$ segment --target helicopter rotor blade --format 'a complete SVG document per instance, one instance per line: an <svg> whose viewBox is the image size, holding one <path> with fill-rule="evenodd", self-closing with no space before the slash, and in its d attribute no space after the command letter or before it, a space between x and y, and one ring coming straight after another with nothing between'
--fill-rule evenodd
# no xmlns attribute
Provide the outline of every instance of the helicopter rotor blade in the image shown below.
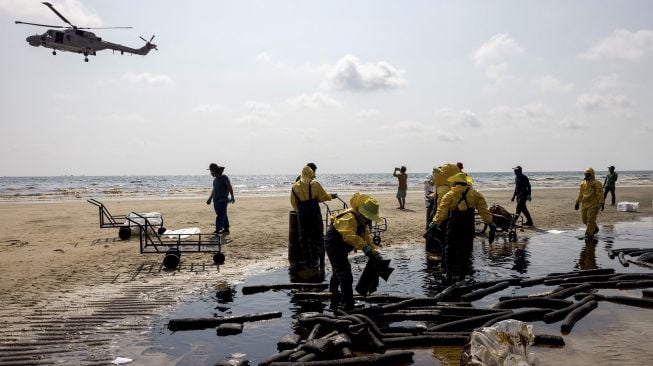
<svg viewBox="0 0 653 366"><path fill-rule="evenodd" d="M78 27L75 29L133 29L133 27L129 27L125 26L126 27Z"/></svg>
<svg viewBox="0 0 653 366"><path fill-rule="evenodd" d="M141 36L138 37L143 40L143 41L147 43L148 41L146 39Z"/></svg>
<svg viewBox="0 0 653 366"><path fill-rule="evenodd" d="M155 35L153 35L149 41L148 43L151 43L155 37Z"/></svg>
<svg viewBox="0 0 653 366"><path fill-rule="evenodd" d="M69 21L60 13L56 10L52 4L48 2L43 2L41 3L45 5L49 8L66 23L70 25L71 27L76 28L78 28L74 25Z"/></svg>
<svg viewBox="0 0 653 366"><path fill-rule="evenodd" d="M15 24L22 24L38 26L44 27L55 28L69 28L71 27L55 25L50 25L34 23L25 22L19 21L15 21Z"/></svg>

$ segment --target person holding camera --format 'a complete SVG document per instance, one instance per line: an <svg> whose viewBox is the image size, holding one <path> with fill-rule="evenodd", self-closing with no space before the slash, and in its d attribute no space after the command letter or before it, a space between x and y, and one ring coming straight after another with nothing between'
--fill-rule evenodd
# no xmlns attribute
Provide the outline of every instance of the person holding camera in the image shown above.
<svg viewBox="0 0 653 366"><path fill-rule="evenodd" d="M405 201L407 190L407 179L408 177L406 173L406 167L402 166L401 168L395 167L393 174L393 176L397 178L399 183L397 192L396 197L398 200L399 205L398 209L405 209Z"/></svg>

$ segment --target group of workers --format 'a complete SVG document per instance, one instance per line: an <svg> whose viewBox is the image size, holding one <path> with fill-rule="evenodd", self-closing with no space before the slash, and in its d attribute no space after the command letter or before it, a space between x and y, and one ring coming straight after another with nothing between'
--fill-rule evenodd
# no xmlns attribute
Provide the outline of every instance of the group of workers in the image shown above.
<svg viewBox="0 0 653 366"><path fill-rule="evenodd" d="M348 208L330 217L329 226L324 235L324 222L319 204L339 197L336 193L328 194L316 178L317 166L312 162L303 167L300 175L292 186L290 196L291 205L297 213L299 241L305 256L303 265L314 268L320 266L323 270L325 253L333 269L329 288L334 297L345 308L353 308L353 277L347 255L354 249L361 250L366 256L381 260L381 255L370 234L371 222L382 222L379 212L379 202L371 196L357 193L351 197ZM427 203L427 250L430 241L438 244L436 250L442 253L442 263L446 274L457 273L466 260L470 260L475 232L475 211L492 232L496 228L485 198L473 187L474 179L462 171L462 163L444 164L434 169L432 174L425 184L429 191L426 197ZM599 230L595 220L599 210L604 210L604 198L611 192L614 206L614 190L617 174L611 165L610 172L603 185L595 179L595 171L591 168L586 169L574 209L581 209L582 222L587 225L585 237L590 240ZM235 200L229 179L223 174L224 168L212 163L209 168L214 179L213 190L207 204L213 200L216 216L216 234L229 234L229 225L226 213L227 203ZM511 201L517 200L517 215L523 214L526 219L524 225L533 226L533 221L525 202L531 201L531 187L528 177L524 175L520 165L513 168L515 175L515 189ZM405 208L405 195L407 187L406 167L395 168L393 175L398 178L400 184L397 196L401 210Z"/></svg>

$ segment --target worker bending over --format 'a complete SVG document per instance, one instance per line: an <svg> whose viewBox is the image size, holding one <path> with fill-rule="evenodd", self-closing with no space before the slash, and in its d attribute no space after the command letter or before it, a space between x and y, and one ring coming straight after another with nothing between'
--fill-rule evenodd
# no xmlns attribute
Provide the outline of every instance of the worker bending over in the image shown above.
<svg viewBox="0 0 653 366"><path fill-rule="evenodd" d="M340 300L342 306L346 309L354 308L353 289L353 278L350 264L347 256L353 249L362 250L366 256L378 256L378 250L371 238L369 230L372 221L380 222L384 221L379 215L379 201L369 196L356 193L350 201L350 208L333 216L325 238L326 252L333 270L329 288L335 300Z"/></svg>

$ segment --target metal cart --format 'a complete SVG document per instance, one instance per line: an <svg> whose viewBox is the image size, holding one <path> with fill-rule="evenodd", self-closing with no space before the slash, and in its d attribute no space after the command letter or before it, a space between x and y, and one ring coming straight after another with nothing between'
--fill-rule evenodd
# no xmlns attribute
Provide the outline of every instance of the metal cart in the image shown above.
<svg viewBox="0 0 653 366"><path fill-rule="evenodd" d="M163 223L163 218L160 214L152 215L137 214L132 212L126 215L112 215L103 203L94 199L88 199L87 202L97 207L99 212L99 222L100 228L118 228L118 235L121 240L128 240L131 236L132 232L132 228L138 228L137 224L129 218L133 218L147 216L150 220L151 227L156 229L157 232L164 232L165 230Z"/></svg>
<svg viewBox="0 0 653 366"><path fill-rule="evenodd" d="M510 214L510 218L491 212L494 224L496 225L497 233L507 233L509 242L516 242L518 238L517 235L517 229L523 227L523 219L520 215ZM475 231L477 235L483 235L487 229L488 225L484 223L477 211L475 214Z"/></svg>
<svg viewBox="0 0 653 366"><path fill-rule="evenodd" d="M223 264L225 261L225 256L221 251L222 247L227 241L223 235L178 232L167 234L154 229L150 222L150 219L138 214L134 214L138 219L129 218L127 219L139 227L140 254L161 254L165 255L163 262L164 267L170 269L176 268L179 264L182 253L213 253L213 260L215 264Z"/></svg>

